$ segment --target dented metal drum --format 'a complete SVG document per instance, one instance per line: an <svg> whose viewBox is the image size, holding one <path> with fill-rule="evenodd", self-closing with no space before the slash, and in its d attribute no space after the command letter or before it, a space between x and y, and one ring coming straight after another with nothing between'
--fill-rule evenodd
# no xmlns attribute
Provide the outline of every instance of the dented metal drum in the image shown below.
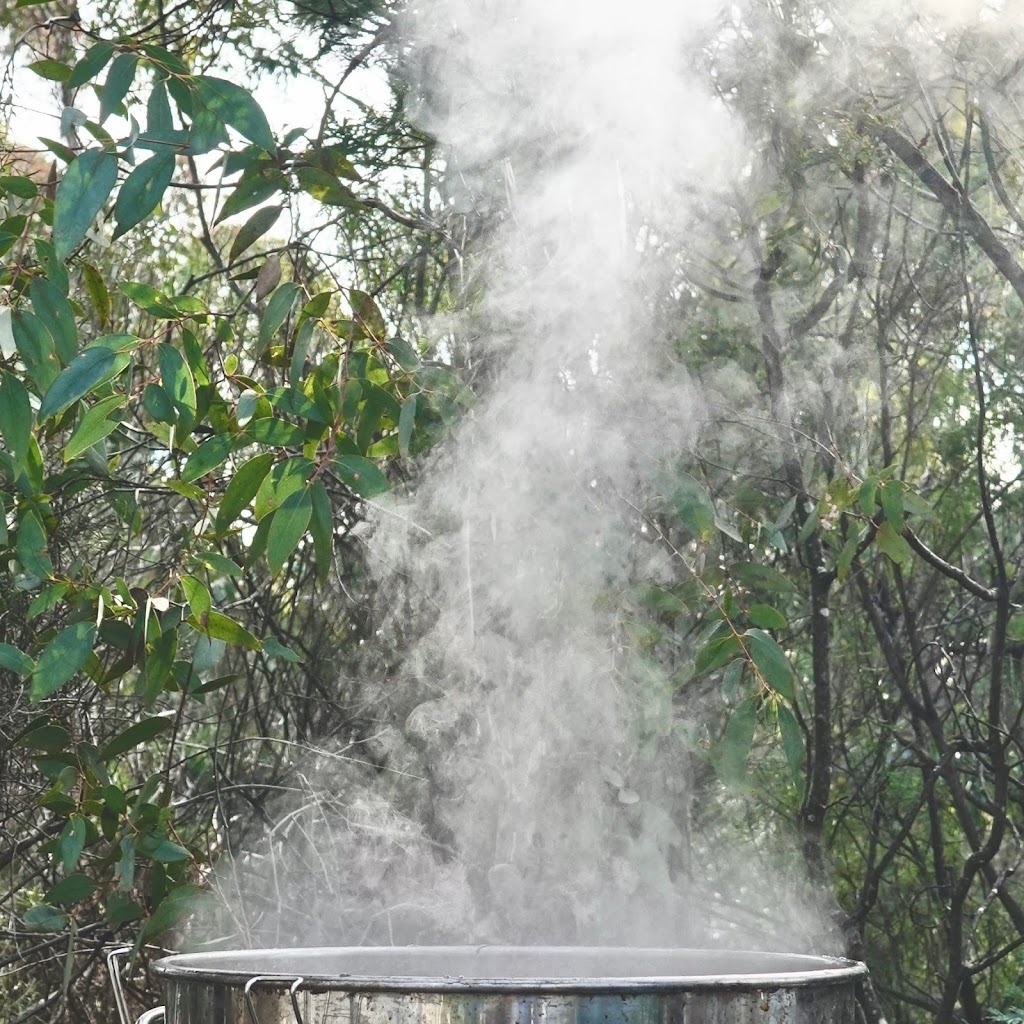
<svg viewBox="0 0 1024 1024"><path fill-rule="evenodd" d="M550 947L366 947L222 952L169 956L155 964L166 991L166 1024L856 1024L855 984L867 973L863 964L830 958L758 952L622 948Z"/></svg>

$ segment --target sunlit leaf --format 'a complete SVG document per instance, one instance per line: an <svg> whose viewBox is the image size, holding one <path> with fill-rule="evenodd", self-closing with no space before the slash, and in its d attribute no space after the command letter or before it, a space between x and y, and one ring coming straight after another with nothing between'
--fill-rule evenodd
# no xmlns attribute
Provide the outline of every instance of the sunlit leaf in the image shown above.
<svg viewBox="0 0 1024 1024"><path fill-rule="evenodd" d="M223 534L228 530L244 509L249 506L267 475L275 459L272 453L264 453L254 457L239 468L228 485L218 508L215 520L215 527L218 534Z"/></svg>
<svg viewBox="0 0 1024 1024"><path fill-rule="evenodd" d="M286 282L277 288L268 301L261 323L257 351L265 349L285 321L301 291L298 285L293 282Z"/></svg>
<svg viewBox="0 0 1024 1024"><path fill-rule="evenodd" d="M306 531L312 512L312 500L308 487L291 493L273 514L274 518L270 527L267 543L267 561L272 573L276 575L281 569Z"/></svg>
<svg viewBox="0 0 1024 1024"><path fill-rule="evenodd" d="M378 467L370 460L358 455L342 455L333 460L336 471L345 484L358 495L365 498L371 498L388 490L390 485L387 479Z"/></svg>
<svg viewBox="0 0 1024 1024"><path fill-rule="evenodd" d="M114 395L98 402L83 415L64 449L63 457L66 462L75 458L107 436L120 425L121 417L120 412L127 400L126 395Z"/></svg>
<svg viewBox="0 0 1024 1024"><path fill-rule="evenodd" d="M232 244L229 259L233 261L271 229L278 219L283 209L282 205L275 205L260 208L242 225Z"/></svg>
<svg viewBox="0 0 1024 1024"><path fill-rule="evenodd" d="M250 141L270 152L274 152L276 147L269 123L262 109L249 92L240 86L224 79L212 76L197 76L194 81L200 101L224 122Z"/></svg>

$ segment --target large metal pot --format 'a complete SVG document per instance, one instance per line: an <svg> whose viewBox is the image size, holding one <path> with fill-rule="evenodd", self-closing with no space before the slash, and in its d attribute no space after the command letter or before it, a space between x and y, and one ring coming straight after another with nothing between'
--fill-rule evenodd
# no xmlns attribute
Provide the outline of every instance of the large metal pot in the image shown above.
<svg viewBox="0 0 1024 1024"><path fill-rule="evenodd" d="M675 949L485 946L481 947L428 947L272 949L176 955L159 960L154 967L166 986L166 1024L856 1024L855 985L867 972L863 964L839 959L788 954ZM129 1024L116 968L116 952L111 961L123 1024ZM161 1011L151 1011L139 1020L152 1024Z"/></svg>

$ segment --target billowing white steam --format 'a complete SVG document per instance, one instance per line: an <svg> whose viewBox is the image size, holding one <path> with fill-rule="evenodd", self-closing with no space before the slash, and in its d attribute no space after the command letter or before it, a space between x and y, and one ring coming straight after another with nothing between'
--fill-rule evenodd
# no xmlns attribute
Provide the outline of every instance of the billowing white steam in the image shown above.
<svg viewBox="0 0 1024 1024"><path fill-rule="evenodd" d="M756 911L774 866L770 852L752 847L729 864L689 835L688 755L666 673L632 654L620 620L620 597L632 581L680 571L643 533L634 507L657 492L659 477L693 438L702 413L684 368L672 364L657 336L645 294L662 271L639 240L672 235L693 216L692 195L715 183L732 143L728 114L694 76L696 34L716 12L713 3L589 0L425 0L406 23L419 73L414 115L450 149L449 186L457 212L489 222L485 239L466 255L466 273L479 284L468 310L443 324L452 351L466 352L482 398L407 498L395 500L368 537L370 559L389 610L379 637L397 658L371 711L380 725L367 750L390 771L362 776L331 766L333 801L323 799L323 779L309 781L317 798L282 824L268 848L278 905L271 919L240 924L253 942L531 942L755 945L762 939L739 898L731 924L709 916L708 878L728 873Z"/></svg>

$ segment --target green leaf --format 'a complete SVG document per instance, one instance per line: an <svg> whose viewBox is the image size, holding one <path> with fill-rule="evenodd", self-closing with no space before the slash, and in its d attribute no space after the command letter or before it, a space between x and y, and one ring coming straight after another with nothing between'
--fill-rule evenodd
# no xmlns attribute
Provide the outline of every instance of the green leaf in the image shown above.
<svg viewBox="0 0 1024 1024"><path fill-rule="evenodd" d="M82 260L80 266L82 270L87 292L92 302L101 326L105 326L110 322L111 304L108 289L102 276L94 266Z"/></svg>
<svg viewBox="0 0 1024 1024"><path fill-rule="evenodd" d="M18 560L27 572L40 579L49 578L53 573L53 567L47 552L47 534L38 515L33 509L23 515L19 523L17 537L17 552Z"/></svg>
<svg viewBox="0 0 1024 1024"><path fill-rule="evenodd" d="M864 479L859 489L858 497L861 508L866 516L871 517L874 515L878 485L879 481L877 476L870 475Z"/></svg>
<svg viewBox="0 0 1024 1024"><path fill-rule="evenodd" d="M853 559L860 542L860 537L857 532L852 532L845 542L840 552L836 562L836 570L838 582L843 582L846 578L852 565Z"/></svg>
<svg viewBox="0 0 1024 1024"><path fill-rule="evenodd" d="M804 741L799 725L792 711L784 705L779 705L778 710L778 721L784 755L794 783L798 788L802 788L803 780Z"/></svg>
<svg viewBox="0 0 1024 1024"><path fill-rule="evenodd" d="M5 643L0 643L0 668L9 670L23 676L27 675L32 672L35 663L31 657L12 645Z"/></svg>
<svg viewBox="0 0 1024 1024"><path fill-rule="evenodd" d="M70 438L64 450L63 457L65 462L69 462L110 434L121 422L120 412L127 400L126 395L114 395L96 403L82 417Z"/></svg>
<svg viewBox="0 0 1024 1024"><path fill-rule="evenodd" d="M880 549L893 561L900 564L909 560L912 556L912 550L906 540L892 528L891 523L887 521L882 523L876 534L875 538Z"/></svg>
<svg viewBox="0 0 1024 1024"><path fill-rule="evenodd" d="M267 655L280 658L285 661L292 663L303 663L305 659L302 655L281 644L277 637L269 636L264 639L263 644L264 651Z"/></svg>
<svg viewBox="0 0 1024 1024"><path fill-rule="evenodd" d="M163 81L158 81L152 88L147 104L147 110L146 127L147 133L158 133L174 130L173 117L168 97L166 85Z"/></svg>
<svg viewBox="0 0 1024 1024"><path fill-rule="evenodd" d="M202 892L196 885L186 884L175 888L159 903L142 930L140 939L144 942L149 942L179 924L193 912L202 897Z"/></svg>
<svg viewBox="0 0 1024 1024"><path fill-rule="evenodd" d="M246 434L255 442L259 444L280 447L301 447L305 440L305 435L302 429L283 419L269 416L265 416L250 421L246 428Z"/></svg>
<svg viewBox="0 0 1024 1024"><path fill-rule="evenodd" d="M114 54L114 47L110 42L100 41L95 43L87 50L85 54L74 66L66 82L68 89L75 89L89 81L101 72Z"/></svg>
<svg viewBox="0 0 1024 1024"><path fill-rule="evenodd" d="M193 615L198 619L211 610L212 606L212 599L208 589L197 577L187 574L181 576L180 583L186 600Z"/></svg>
<svg viewBox="0 0 1024 1024"><path fill-rule="evenodd" d="M181 480L188 482L198 480L223 463L229 455L239 447L241 442L238 437L228 434L215 434L202 443L186 462L181 472Z"/></svg>
<svg viewBox="0 0 1024 1024"><path fill-rule="evenodd" d="M269 344L286 319L301 291L300 287L293 282L286 282L278 287L268 301L261 323L257 351L262 352Z"/></svg>
<svg viewBox="0 0 1024 1024"><path fill-rule="evenodd" d="M750 562L737 562L732 567L732 571L735 577L751 589L760 587L780 593L793 593L797 590L795 584L786 576L777 570L770 567Z"/></svg>
<svg viewBox="0 0 1024 1024"><path fill-rule="evenodd" d="M155 154L138 165L128 176L121 187L114 208L114 216L118 226L112 238L118 238L140 222L156 208L172 178L175 166L175 154L172 149Z"/></svg>
<svg viewBox="0 0 1024 1024"><path fill-rule="evenodd" d="M196 553L196 561L207 568L211 569L215 572L229 577L239 577L243 575L243 570L236 562L217 552L209 551L201 551Z"/></svg>
<svg viewBox="0 0 1024 1024"><path fill-rule="evenodd" d="M735 709L729 719L722 739L717 751L716 769L723 782L730 785L740 783L743 779L756 725L757 705L753 698L747 698Z"/></svg>
<svg viewBox="0 0 1024 1024"><path fill-rule="evenodd" d="M275 458L272 453L264 453L253 458L240 467L228 485L218 508L215 520L215 530L218 535L222 535L228 530L244 509L249 506L267 475Z"/></svg>
<svg viewBox="0 0 1024 1024"><path fill-rule="evenodd" d="M312 512L312 499L308 487L291 493L273 514L267 542L267 559L271 572L275 575L280 571L306 531Z"/></svg>
<svg viewBox="0 0 1024 1024"><path fill-rule="evenodd" d="M38 76L47 80L65 83L70 77L72 70L69 65L52 59L41 59L30 63L28 67Z"/></svg>
<svg viewBox="0 0 1024 1024"><path fill-rule="evenodd" d="M239 426L242 427L252 419L263 396L259 393L251 389L246 389L240 395L238 401L236 411L236 418Z"/></svg>
<svg viewBox="0 0 1024 1024"><path fill-rule="evenodd" d="M57 377L47 390L40 407L38 416L40 423L58 415L99 385L112 379L128 362L128 358L102 346L94 346L87 349L73 360Z"/></svg>
<svg viewBox="0 0 1024 1024"><path fill-rule="evenodd" d="M670 500L683 526L698 539L707 540L714 536L716 519L714 506L705 488L692 475L681 473Z"/></svg>
<svg viewBox="0 0 1024 1024"><path fill-rule="evenodd" d="M296 170L296 178L301 188L308 194L325 205L343 207L356 211L363 211L367 209L350 188L333 175L319 168L304 165Z"/></svg>
<svg viewBox="0 0 1024 1024"><path fill-rule="evenodd" d="M134 880L136 861L136 845L134 836L124 836L120 842L121 856L115 866L115 875L118 879L118 890L125 893L131 889Z"/></svg>
<svg viewBox="0 0 1024 1024"><path fill-rule="evenodd" d="M178 645L178 629L170 627L148 646L143 668L142 689L143 701L147 706L151 705L170 679Z"/></svg>
<svg viewBox="0 0 1024 1024"><path fill-rule="evenodd" d="M184 432L190 431L195 419L196 407L196 393L194 381L190 370L182 356L174 346L166 341L157 346L162 386L173 404L178 422Z"/></svg>
<svg viewBox="0 0 1024 1024"><path fill-rule="evenodd" d="M793 673L785 654L772 637L761 629L751 628L743 634L750 657L765 682L781 696L792 702L795 696L793 685Z"/></svg>
<svg viewBox="0 0 1024 1024"><path fill-rule="evenodd" d="M412 394L402 405L398 425L399 451L403 459L408 459L410 455L410 447L415 421L418 395Z"/></svg>
<svg viewBox="0 0 1024 1024"><path fill-rule="evenodd" d="M110 740L102 749L100 757L104 761L109 761L143 743L148 741L165 732L173 726L171 719L163 717L149 717L137 722L123 730Z"/></svg>
<svg viewBox="0 0 1024 1024"><path fill-rule="evenodd" d="M57 846L57 853L65 872L71 872L76 867L85 845L87 833L86 821L80 814L74 814L69 819L61 833Z"/></svg>
<svg viewBox="0 0 1024 1024"><path fill-rule="evenodd" d="M159 385L151 383L144 388L142 399L143 408L151 419L157 423L174 424L176 417L175 406L166 390Z"/></svg>
<svg viewBox="0 0 1024 1024"><path fill-rule="evenodd" d="M263 649L260 640L238 623L218 611L211 611L200 617L193 616L188 619L189 625L204 635L214 639L218 639L241 647L248 650L257 651Z"/></svg>
<svg viewBox="0 0 1024 1024"><path fill-rule="evenodd" d="M49 387L60 371L60 364L56 355L51 335L37 316L20 308L12 314L11 325L17 349L31 378L35 381L41 391Z"/></svg>
<svg viewBox="0 0 1024 1024"><path fill-rule="evenodd" d="M360 497L371 498L388 490L390 485L387 479L374 463L364 457L356 455L343 455L332 460L339 476L348 487Z"/></svg>
<svg viewBox="0 0 1024 1024"><path fill-rule="evenodd" d="M80 154L68 167L58 187L55 200L53 222L53 241L57 257L62 260L67 258L83 239L114 187L117 175L117 163L114 155L98 150L88 150Z"/></svg>
<svg viewBox="0 0 1024 1024"><path fill-rule="evenodd" d="M748 609L747 616L750 625L765 629L785 629L788 625L786 617L775 608L764 604L755 604Z"/></svg>
<svg viewBox="0 0 1024 1024"><path fill-rule="evenodd" d="M0 191L27 200L34 199L38 193L38 189L33 179L16 175L0 175Z"/></svg>
<svg viewBox="0 0 1024 1024"><path fill-rule="evenodd" d="M241 134L245 138L271 153L275 153L276 147L267 118L259 105L247 90L231 82L214 76L197 76L194 80L200 102L216 114L218 118Z"/></svg>
<svg viewBox="0 0 1024 1024"><path fill-rule="evenodd" d="M70 625L57 634L42 652L32 674L31 698L35 703L50 695L70 680L85 663L92 650L96 635L96 626L94 622L84 621Z"/></svg>
<svg viewBox="0 0 1024 1024"><path fill-rule="evenodd" d="M175 863L189 859L190 855L186 849L166 838L161 837L152 843L144 842L140 844L139 851L152 860L162 863Z"/></svg>
<svg viewBox="0 0 1024 1024"><path fill-rule="evenodd" d="M887 521L894 531L898 534L902 533L904 509L903 502L903 486L900 480L889 480L882 486L880 493L880 500Z"/></svg>
<svg viewBox="0 0 1024 1024"><path fill-rule="evenodd" d="M232 244L228 260L233 261L271 229L278 219L283 209L282 205L261 207L245 222L239 230Z"/></svg>
<svg viewBox="0 0 1024 1024"><path fill-rule="evenodd" d="M326 580L333 560L334 544L334 528L333 513L323 480L317 479L310 489L312 504L312 513L310 523L310 530L314 546L314 553L318 579L322 581Z"/></svg>
<svg viewBox="0 0 1024 1024"><path fill-rule="evenodd" d="M125 52L116 57L110 67L104 85L100 91L100 102L99 123L102 124L121 103L130 88L135 77L138 59L134 54Z"/></svg>
<svg viewBox="0 0 1024 1024"><path fill-rule="evenodd" d="M731 630L723 635L714 635L697 653L695 658L694 673L699 676L709 673L723 666L741 652L742 648L740 642Z"/></svg>
<svg viewBox="0 0 1024 1024"><path fill-rule="evenodd" d="M68 915L54 907L44 904L29 909L23 916L23 922L27 930L34 932L62 932L68 923Z"/></svg>
<svg viewBox="0 0 1024 1024"><path fill-rule="evenodd" d="M33 418L28 391L17 377L4 371L0 371L0 434L3 438L6 449L14 458L16 465L22 466L28 456Z"/></svg>
<svg viewBox="0 0 1024 1024"><path fill-rule="evenodd" d="M31 728L19 739L22 745L49 753L58 753L67 749L72 741L67 729L51 724L44 724L37 727Z"/></svg>
<svg viewBox="0 0 1024 1024"><path fill-rule="evenodd" d="M135 879L135 836L124 836L120 843L121 855L114 867L114 874L118 881L118 892L126 892L130 890Z"/></svg>
<svg viewBox="0 0 1024 1024"><path fill-rule="evenodd" d="M246 210L264 203L276 194L285 192L289 182L276 167L261 164L245 169L235 188L225 201L214 223L218 223Z"/></svg>
<svg viewBox="0 0 1024 1024"><path fill-rule="evenodd" d="M373 339L379 342L384 340L386 333L386 323L384 317L372 296L367 293L357 289L350 289L349 296L349 301L355 317Z"/></svg>
<svg viewBox="0 0 1024 1024"><path fill-rule="evenodd" d="M76 356L78 349L77 329L72 308L69 302L54 284L46 278L36 276L28 289L34 311L51 336L56 351L62 363L68 363Z"/></svg>
<svg viewBox="0 0 1024 1024"><path fill-rule="evenodd" d="M125 924L138 919L144 916L144 911L139 905L123 893L115 891L108 896L105 903L105 918L112 929L116 929Z"/></svg>
<svg viewBox="0 0 1024 1024"><path fill-rule="evenodd" d="M123 281L118 283L118 289L124 293L135 305L154 316L163 319L174 319L178 317L178 311L168 296L150 285L141 282Z"/></svg>
<svg viewBox="0 0 1024 1024"><path fill-rule="evenodd" d="M301 456L292 456L275 464L260 485L255 496L254 513L257 520L261 520L280 505L288 495L307 486L308 481L315 468L310 460Z"/></svg>
<svg viewBox="0 0 1024 1024"><path fill-rule="evenodd" d="M64 878L47 892L44 898L49 904L69 905L81 902L89 898L98 888L96 883L86 875L81 873L70 875Z"/></svg>

